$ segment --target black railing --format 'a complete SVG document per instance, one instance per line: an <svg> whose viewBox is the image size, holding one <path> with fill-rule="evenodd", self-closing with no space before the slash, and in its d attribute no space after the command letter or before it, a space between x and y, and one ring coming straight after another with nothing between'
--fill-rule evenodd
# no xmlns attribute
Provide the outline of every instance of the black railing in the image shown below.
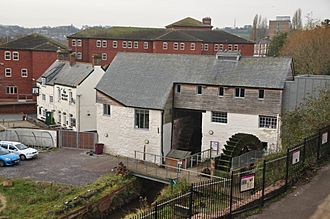
<svg viewBox="0 0 330 219"><path fill-rule="evenodd" d="M323 159L330 155L330 141L329 137L330 129L330 125L319 130L319 132L304 139L303 143L294 146L287 149L286 153L276 159L259 161L255 167L242 171L232 171L229 178L215 179L193 184L189 189L176 197L155 205L148 209L132 217L134 219L146 218L150 219L193 218L226 218L239 215L251 209L263 206L265 202L277 196L290 187L299 179L301 175L310 164L316 164Z"/></svg>

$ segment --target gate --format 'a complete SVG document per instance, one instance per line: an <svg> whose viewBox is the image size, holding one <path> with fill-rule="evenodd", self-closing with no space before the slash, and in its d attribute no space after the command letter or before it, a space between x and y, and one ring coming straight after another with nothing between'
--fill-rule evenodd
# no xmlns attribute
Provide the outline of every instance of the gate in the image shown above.
<svg viewBox="0 0 330 219"><path fill-rule="evenodd" d="M97 133L91 132L79 132L68 130L58 130L58 143L59 147L67 147L72 148L87 149L94 150L95 148L95 144L97 143L98 139Z"/></svg>

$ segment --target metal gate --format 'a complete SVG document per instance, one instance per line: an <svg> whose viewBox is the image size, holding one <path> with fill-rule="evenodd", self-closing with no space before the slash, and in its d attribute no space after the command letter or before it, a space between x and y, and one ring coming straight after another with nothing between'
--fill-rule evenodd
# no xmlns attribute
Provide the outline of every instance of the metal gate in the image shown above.
<svg viewBox="0 0 330 219"><path fill-rule="evenodd" d="M94 150L95 148L95 144L97 143L98 139L97 133L91 132L79 132L68 130L58 130L58 143L59 147L79 148L80 149L89 149Z"/></svg>

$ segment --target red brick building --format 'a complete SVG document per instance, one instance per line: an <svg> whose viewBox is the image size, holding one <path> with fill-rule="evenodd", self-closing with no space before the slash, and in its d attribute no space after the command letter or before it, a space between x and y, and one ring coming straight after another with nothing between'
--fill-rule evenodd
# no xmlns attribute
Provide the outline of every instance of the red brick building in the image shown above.
<svg viewBox="0 0 330 219"><path fill-rule="evenodd" d="M204 18L202 22L188 17L172 24L166 26L166 28L151 28L129 27L120 27L116 26L108 28L102 27L95 27L86 29L79 32L68 37L69 41L69 48L76 53L78 61L88 62L92 62L92 56L95 54L102 54L102 65L110 64L117 52L136 52L157 53L180 54L215 55L219 50L240 51L243 56L252 56L254 51L254 42L252 42L232 34L219 30L212 30L211 18Z"/></svg>
<svg viewBox="0 0 330 219"><path fill-rule="evenodd" d="M60 48L67 49L64 45L58 43L50 39L38 34L32 34L13 41L0 45L0 73L1 71L0 80L0 113L9 113L22 112L26 113L35 111L35 99L32 95L32 88L35 82L53 62L57 59L57 55L56 51Z"/></svg>

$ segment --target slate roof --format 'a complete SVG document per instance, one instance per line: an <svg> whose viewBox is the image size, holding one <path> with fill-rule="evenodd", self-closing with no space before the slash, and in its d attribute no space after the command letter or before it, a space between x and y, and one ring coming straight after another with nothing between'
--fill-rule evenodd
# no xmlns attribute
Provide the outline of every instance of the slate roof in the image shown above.
<svg viewBox="0 0 330 219"><path fill-rule="evenodd" d="M64 61L56 60L45 72L38 80L38 82L42 83L42 78L46 78L46 84L49 85L59 84L61 85L73 87L77 87L85 78L89 76L90 72L91 74L93 70L93 68L92 64L86 63L81 63L77 62L77 63L71 66L69 61Z"/></svg>
<svg viewBox="0 0 330 219"><path fill-rule="evenodd" d="M209 28L213 26L209 25L206 25L202 23L202 22L190 17L187 17L183 19L171 24L167 25L166 28L177 27L207 27Z"/></svg>
<svg viewBox="0 0 330 219"><path fill-rule="evenodd" d="M64 45L42 35L35 33L32 34L28 35L20 38L1 45L0 44L0 49L17 49L28 50L49 51L57 51L59 48L66 49L68 48Z"/></svg>
<svg viewBox="0 0 330 219"><path fill-rule="evenodd" d="M252 57L243 57L238 61L225 61L216 59L215 56L182 55L174 54L159 54L137 53L118 53L105 74L98 84L96 89L118 101L126 106L154 109L163 109L174 83L185 83L230 86L255 87L261 88L284 89L284 83L291 74L291 58L277 57L268 57L264 58Z"/></svg>

